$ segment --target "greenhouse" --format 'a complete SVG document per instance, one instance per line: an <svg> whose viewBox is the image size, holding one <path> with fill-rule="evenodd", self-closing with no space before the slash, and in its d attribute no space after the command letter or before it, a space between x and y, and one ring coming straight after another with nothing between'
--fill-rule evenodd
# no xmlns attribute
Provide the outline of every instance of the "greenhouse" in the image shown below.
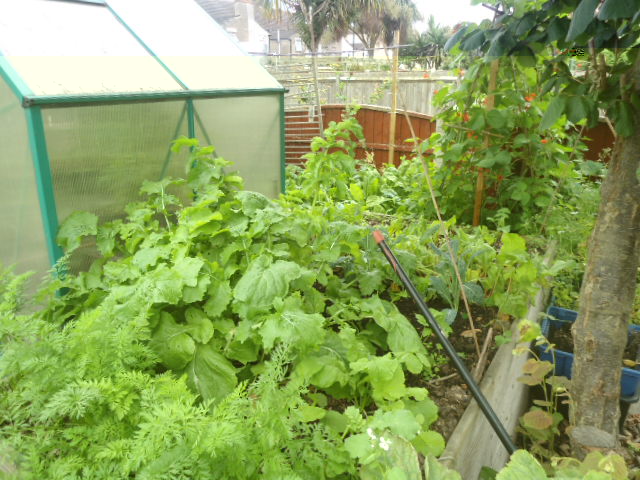
<svg viewBox="0 0 640 480"><path fill-rule="evenodd" d="M281 192L283 172L283 87L249 56L193 1L121 0L94 0L78 1L26 0L0 3L0 185L2 231L0 235L0 262L16 265L19 271L33 270L44 273L62 254L54 239L58 226L74 209L88 210L104 219L115 218L127 203L135 200L142 181L184 175L186 157L171 152L171 141L182 136L197 137L202 145L214 145L218 155L232 160L245 180L246 187L272 197Z"/></svg>

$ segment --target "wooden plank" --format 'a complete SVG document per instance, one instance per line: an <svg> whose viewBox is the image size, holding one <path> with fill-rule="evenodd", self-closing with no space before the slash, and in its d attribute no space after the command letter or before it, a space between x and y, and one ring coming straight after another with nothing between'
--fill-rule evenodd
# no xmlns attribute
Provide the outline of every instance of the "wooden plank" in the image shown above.
<svg viewBox="0 0 640 480"><path fill-rule="evenodd" d="M472 400L449 439L445 450L439 459L442 463L459 472L463 479L477 479L482 466L488 466L496 470L501 469L508 461L509 455L481 411L476 402ZM523 414L528 402L528 387L516 379L522 375L522 368L529 356L525 354L514 356L511 351L516 347L519 337L517 325L518 321L514 321L511 327L512 341L499 348L480 385L481 390L509 433L514 437L519 418ZM527 315L528 320L538 322L547 301L548 289L540 289ZM544 261L548 266L555 256L556 246L553 242L549 247Z"/></svg>

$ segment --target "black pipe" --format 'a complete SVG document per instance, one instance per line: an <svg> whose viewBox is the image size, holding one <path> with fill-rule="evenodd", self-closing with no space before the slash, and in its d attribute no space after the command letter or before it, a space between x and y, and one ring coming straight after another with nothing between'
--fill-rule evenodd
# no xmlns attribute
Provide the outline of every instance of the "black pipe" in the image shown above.
<svg viewBox="0 0 640 480"><path fill-rule="evenodd" d="M381 250L418 306L422 314L429 322L431 328L435 333L455 367L469 387L473 396L477 402L480 408L507 451L511 456L517 449L517 447L495 413L468 370L443 332L413 284L393 253L390 248L386 243L382 232L376 230L373 233L374 238Z"/></svg>

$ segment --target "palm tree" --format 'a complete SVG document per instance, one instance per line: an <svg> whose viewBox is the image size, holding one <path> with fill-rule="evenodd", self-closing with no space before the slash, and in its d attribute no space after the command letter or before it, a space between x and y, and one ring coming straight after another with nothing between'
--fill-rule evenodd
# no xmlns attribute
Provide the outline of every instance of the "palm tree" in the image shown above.
<svg viewBox="0 0 640 480"><path fill-rule="evenodd" d="M350 24L350 29L358 38L363 44L368 51L369 57L373 57L373 50L378 41L382 39L387 46L392 45L394 35L397 30L400 30L401 43L406 41L408 33L413 22L420 20L421 17L416 6L412 0L383 0L380 6L376 8L370 8L356 13Z"/></svg>
<svg viewBox="0 0 640 480"><path fill-rule="evenodd" d="M430 14L427 24L427 29L423 34L426 41L429 46L429 56L434 57L435 68L439 69L441 64L444 51L444 47L447 41L451 36L451 31L449 27L436 24L434 16Z"/></svg>
<svg viewBox="0 0 640 480"><path fill-rule="evenodd" d="M413 1L411 0L386 0L382 18L384 29L384 42L386 46L392 46L395 32L400 31L400 43L404 43L407 39L414 22L422 19L422 17Z"/></svg>
<svg viewBox="0 0 640 480"><path fill-rule="evenodd" d="M378 7L382 0L258 0L268 12L276 13L282 11L287 11L292 14L293 20L302 39L311 52L313 77L314 77L315 102L319 118L319 134L323 134L322 112L319 98L318 73L316 56L320 45L320 39L330 25L335 30L344 29L356 12Z"/></svg>

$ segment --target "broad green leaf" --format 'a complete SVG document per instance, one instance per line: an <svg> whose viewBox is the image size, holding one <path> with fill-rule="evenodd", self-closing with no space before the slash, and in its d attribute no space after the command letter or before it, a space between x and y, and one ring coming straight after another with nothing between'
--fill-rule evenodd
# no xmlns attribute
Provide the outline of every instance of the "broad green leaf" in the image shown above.
<svg viewBox="0 0 640 480"><path fill-rule="evenodd" d="M553 419L551 415L547 412L543 410L537 409L528 412L524 414L521 420L523 425L528 428L539 430L544 430L550 428L553 424Z"/></svg>
<svg viewBox="0 0 640 480"><path fill-rule="evenodd" d="M212 318L219 317L225 310L232 298L232 291L228 280L222 280L215 278L213 278L207 292L208 298L204 306L204 310L207 315Z"/></svg>
<svg viewBox="0 0 640 480"><path fill-rule="evenodd" d="M506 119L503 113L499 110L494 109L487 112L487 123L492 127L498 129L503 128L506 124Z"/></svg>
<svg viewBox="0 0 640 480"><path fill-rule="evenodd" d="M456 33L449 38L445 44L444 49L446 51L450 51L453 47L459 43L467 32L469 28L468 26L464 26L459 29Z"/></svg>
<svg viewBox="0 0 640 480"><path fill-rule="evenodd" d="M552 99L547 108L544 114L540 124L540 129L545 130L549 128L555 124L555 123L565 111L566 100L566 96L557 96Z"/></svg>
<svg viewBox="0 0 640 480"><path fill-rule="evenodd" d="M342 413L332 410L328 410L325 415L320 421L320 422L328 427L335 432L342 434L346 430L348 425L348 421L346 417Z"/></svg>
<svg viewBox="0 0 640 480"><path fill-rule="evenodd" d="M205 401L212 400L216 403L233 391L237 384L237 380L234 368L226 358L215 350L213 346L209 345L201 345L197 347L192 361L187 366L185 370L188 376L188 383Z"/></svg>
<svg viewBox="0 0 640 480"><path fill-rule="evenodd" d="M496 476L498 472L495 470L489 467L485 466L483 466L480 471L479 473L478 480L495 480Z"/></svg>
<svg viewBox="0 0 640 480"><path fill-rule="evenodd" d="M460 46L462 50L467 51L471 51L480 48L485 41L485 34L482 29L478 29L469 35L462 41Z"/></svg>
<svg viewBox="0 0 640 480"><path fill-rule="evenodd" d="M350 183L349 188L350 192L354 200L358 202L363 202L364 200L364 193L361 187L356 183Z"/></svg>
<svg viewBox="0 0 640 480"><path fill-rule="evenodd" d="M495 162L496 164L505 166L509 164L511 161L511 155L508 151L504 150L500 150L495 156Z"/></svg>
<svg viewBox="0 0 640 480"><path fill-rule="evenodd" d="M484 110L477 109L472 115L467 127L477 132L479 132L483 130L485 126L485 114Z"/></svg>
<svg viewBox="0 0 640 480"><path fill-rule="evenodd" d="M429 480L462 480L460 475L458 472L449 469L442 464L432 455L427 455L424 464L424 468L425 478Z"/></svg>
<svg viewBox="0 0 640 480"><path fill-rule="evenodd" d="M546 31L547 35L547 41L550 43L565 38L570 24L570 20L566 17L554 17L549 23Z"/></svg>
<svg viewBox="0 0 640 480"><path fill-rule="evenodd" d="M496 480L547 480L548 478L543 468L531 454L524 450L517 450L512 456L506 467L500 471L496 477Z"/></svg>
<svg viewBox="0 0 640 480"><path fill-rule="evenodd" d="M169 247L165 246L161 246L157 247L152 247L142 248L136 252L132 259L132 263L137 266L142 270L145 270L150 267L155 266L159 259L165 257L169 252Z"/></svg>
<svg viewBox="0 0 640 480"><path fill-rule="evenodd" d="M358 275L358 279L360 290L365 297L370 295L379 288L382 287L385 277L380 270L375 269L371 271L363 271Z"/></svg>
<svg viewBox="0 0 640 480"><path fill-rule="evenodd" d="M229 344L225 350L225 356L232 360L236 360L244 364L254 362L258 359L260 350L259 348L252 339L247 339L243 341L234 341Z"/></svg>
<svg viewBox="0 0 640 480"><path fill-rule="evenodd" d="M465 282L463 285L465 293L469 301L470 302L476 304L482 304L484 301L484 293L481 285L474 282Z"/></svg>
<svg viewBox="0 0 640 480"><path fill-rule="evenodd" d="M417 450L423 455L432 455L437 456L441 455L445 447L445 441L441 434L431 430L430 430L419 433L412 441L412 443Z"/></svg>
<svg viewBox="0 0 640 480"><path fill-rule="evenodd" d="M304 405L300 407L297 410L303 422L312 422L321 419L326 415L327 411L324 409L319 407L308 405Z"/></svg>
<svg viewBox="0 0 640 480"><path fill-rule="evenodd" d="M270 201L267 197L259 193L245 190L242 190L236 193L236 197L241 201L242 205L242 210L244 214L251 217L254 216L257 211L265 208L269 205Z"/></svg>
<svg viewBox="0 0 640 480"><path fill-rule="evenodd" d="M198 229L207 225L214 221L220 221L224 219L221 213L217 211L215 212L211 210L207 204L198 204L191 207L187 207L182 210L180 214L180 223L187 226L190 232L194 232Z"/></svg>
<svg viewBox="0 0 640 480"><path fill-rule="evenodd" d="M203 274L202 271L197 280L197 285L193 287L189 286L184 287L182 301L186 304L202 301L209 286L211 282L211 276L208 274Z"/></svg>
<svg viewBox="0 0 640 480"><path fill-rule="evenodd" d="M387 341L391 351L397 354L406 352L411 353L427 353L418 333L415 328L400 312L390 315L391 319L391 324L388 333Z"/></svg>
<svg viewBox="0 0 640 480"><path fill-rule="evenodd" d="M191 336L187 334L187 330L186 326L177 324L172 316L168 313L162 312L160 316L160 320L151 337L150 346L158 355L163 363L169 368L175 370L179 370L185 367L193 358L196 347L196 345Z"/></svg>
<svg viewBox="0 0 640 480"><path fill-rule="evenodd" d="M162 303L177 304L181 299L184 285L182 276L176 271L167 267L165 264L150 272L146 276L142 277L138 287L142 295L155 303Z"/></svg>
<svg viewBox="0 0 640 480"><path fill-rule="evenodd" d="M362 461L363 465L360 471L359 479L364 480L422 480L422 474L416 450L411 444L402 438L387 432L383 432L375 441L375 457L376 461L371 462L367 461Z"/></svg>
<svg viewBox="0 0 640 480"><path fill-rule="evenodd" d="M301 308L298 300L290 297L285 302L283 309L268 317L264 322L260 330L263 341L263 345L265 349L270 350L274 345L277 340L293 345L298 349L302 350L306 348L322 344L325 333L324 327L325 318L319 313L311 314L305 313Z"/></svg>
<svg viewBox="0 0 640 480"><path fill-rule="evenodd" d="M605 0L600 9L598 15L598 19L603 20L608 20L626 18L632 18L640 9L640 0Z"/></svg>
<svg viewBox="0 0 640 480"><path fill-rule="evenodd" d="M521 254L526 253L526 244L524 238L517 234L513 233L503 233L501 238L502 244L499 256L514 255L516 256Z"/></svg>
<svg viewBox="0 0 640 480"><path fill-rule="evenodd" d="M511 50L516 46L516 42L509 30L500 30L494 35L489 48L485 56L486 59L494 59L510 53Z"/></svg>
<svg viewBox="0 0 640 480"><path fill-rule="evenodd" d="M524 284L530 284L536 281L538 274L538 270L533 262L527 262L520 265L516 268L515 275L515 279Z"/></svg>
<svg viewBox="0 0 640 480"><path fill-rule="evenodd" d="M214 329L212 322L200 308L190 307L185 311L186 329L193 338L196 341L204 344L209 342L213 335Z"/></svg>
<svg viewBox="0 0 640 480"><path fill-rule="evenodd" d="M374 357L370 359L363 359L350 363L351 369L355 372L359 372L363 371L367 373L367 378L371 384L372 388L372 396L375 401L380 402L384 402L384 400L396 400L402 397L406 392L405 379L402 367L400 363L397 359L392 358L390 354L380 357Z"/></svg>
<svg viewBox="0 0 640 480"><path fill-rule="evenodd" d="M116 221L112 223L104 224L100 226L97 233L96 242L97 247L101 254L105 257L110 257L114 253L113 251L116 243L115 239L117 232L117 226Z"/></svg>
<svg viewBox="0 0 640 480"><path fill-rule="evenodd" d="M171 148L172 152L177 153L184 147L190 148L199 146L199 141L197 139L183 136L173 141Z"/></svg>
<svg viewBox="0 0 640 480"><path fill-rule="evenodd" d="M324 364L321 369L310 378L309 382L314 385L320 388L328 388L336 384L345 385L349 382L350 378L343 363L335 357L332 357L332 363Z"/></svg>
<svg viewBox="0 0 640 480"><path fill-rule="evenodd" d="M413 439L421 429L420 423L416 419L412 412L408 410L396 410L384 412L377 410L371 423L371 427L378 430L388 430L400 436L409 441Z"/></svg>
<svg viewBox="0 0 640 480"><path fill-rule="evenodd" d="M232 292L236 302L244 304L244 308L238 309L241 315L256 311L263 311L270 308L273 304L275 299L284 297L288 292L290 282L300 277L302 273L301 267L293 262L280 260L273 263L271 258L264 254L252 261Z"/></svg>
<svg viewBox="0 0 640 480"><path fill-rule="evenodd" d="M595 10L598 5L600 0L582 0L573 15L566 38L566 40L570 42L574 40L585 31L587 27L594 19Z"/></svg>
<svg viewBox="0 0 640 480"><path fill-rule="evenodd" d="M198 275L204 263L203 259L190 257L185 257L175 262L173 269L179 273L183 281L184 285L191 287L197 286L198 280Z"/></svg>
<svg viewBox="0 0 640 480"><path fill-rule="evenodd" d="M482 160L477 163L477 166L484 168L491 168L495 165L496 161L495 156L490 154L485 156Z"/></svg>
<svg viewBox="0 0 640 480"><path fill-rule="evenodd" d="M567 112L566 112L568 120L573 123L576 123L583 119L587 118L588 112L588 106L585 100L580 96L571 96L568 100L567 108Z"/></svg>
<svg viewBox="0 0 640 480"><path fill-rule="evenodd" d="M56 237L56 241L67 253L71 252L80 246L83 237L97 234L97 230L98 216L88 212L79 211L71 214L66 218L60 226Z"/></svg>
<svg viewBox="0 0 640 480"><path fill-rule="evenodd" d="M373 451L372 439L365 433L360 434L352 435L345 439L344 444L344 448L349 454L352 458L364 458L370 455Z"/></svg>

